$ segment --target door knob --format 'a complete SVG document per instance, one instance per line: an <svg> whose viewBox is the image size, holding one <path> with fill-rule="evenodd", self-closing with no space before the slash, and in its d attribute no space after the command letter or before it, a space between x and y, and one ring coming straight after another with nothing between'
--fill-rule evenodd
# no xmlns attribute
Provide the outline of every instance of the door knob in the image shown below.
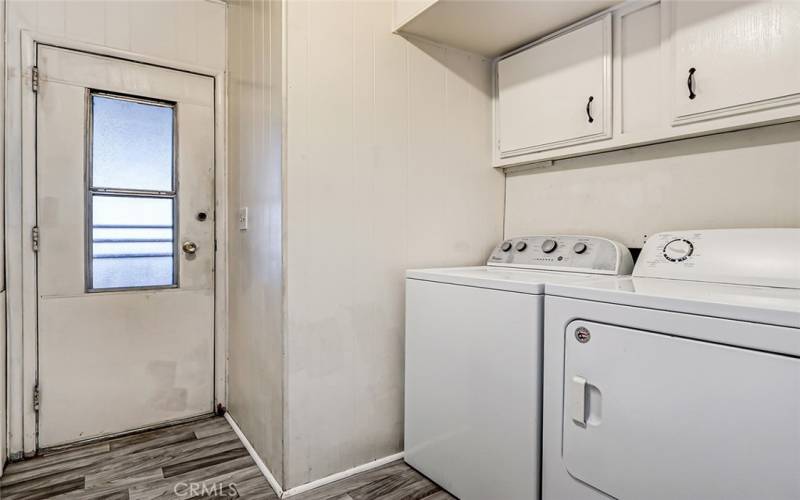
<svg viewBox="0 0 800 500"><path fill-rule="evenodd" d="M196 243L191 241L187 241L182 244L182 249L186 254L190 255L194 255L197 251L198 247Z"/></svg>

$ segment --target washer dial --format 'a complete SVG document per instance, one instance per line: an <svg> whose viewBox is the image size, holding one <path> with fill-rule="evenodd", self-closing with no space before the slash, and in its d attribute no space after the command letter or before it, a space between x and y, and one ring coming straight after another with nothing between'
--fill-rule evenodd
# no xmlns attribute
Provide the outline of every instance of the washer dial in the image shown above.
<svg viewBox="0 0 800 500"><path fill-rule="evenodd" d="M582 254L587 251L587 246L586 244L582 242L577 242L573 247L573 251L577 254Z"/></svg>
<svg viewBox="0 0 800 500"><path fill-rule="evenodd" d="M503 252L507 252L511 250L512 246L512 243L508 241L506 241L501 245L501 249Z"/></svg>
<svg viewBox="0 0 800 500"><path fill-rule="evenodd" d="M524 241L519 241L516 246L515 249L520 252L525 250L527 247L527 243Z"/></svg>
<svg viewBox="0 0 800 500"><path fill-rule="evenodd" d="M556 249L558 245L556 241L552 239L547 239L542 243L541 248L543 252L547 254L551 253L556 250Z"/></svg>
<svg viewBox="0 0 800 500"><path fill-rule="evenodd" d="M687 260L692 255L694 248L693 244L689 240L677 238L670 241L664 246L663 253L665 259L671 262L681 262Z"/></svg>

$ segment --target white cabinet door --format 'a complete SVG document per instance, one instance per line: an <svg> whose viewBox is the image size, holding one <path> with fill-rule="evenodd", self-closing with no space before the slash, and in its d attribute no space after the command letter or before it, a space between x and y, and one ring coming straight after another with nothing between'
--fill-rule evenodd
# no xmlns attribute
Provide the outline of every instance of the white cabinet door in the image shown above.
<svg viewBox="0 0 800 500"><path fill-rule="evenodd" d="M566 328L564 364L563 461L572 476L619 500L647 499L748 500L755 499L788 500L800 497L800 359L608 325L576 320ZM770 329L793 330L779 327L752 324L753 337L768 335ZM580 342L573 332L582 327L588 330ZM729 322L720 320L718 328L723 332Z"/></svg>
<svg viewBox="0 0 800 500"><path fill-rule="evenodd" d="M497 76L496 131L500 156L507 157L587 142L610 137L610 96L611 16L607 15L597 20L585 24L498 61Z"/></svg>
<svg viewBox="0 0 800 500"><path fill-rule="evenodd" d="M754 2L678 1L668 4L671 9L673 54L673 124L687 123L800 103L800 2L790 0L770 2Z"/></svg>

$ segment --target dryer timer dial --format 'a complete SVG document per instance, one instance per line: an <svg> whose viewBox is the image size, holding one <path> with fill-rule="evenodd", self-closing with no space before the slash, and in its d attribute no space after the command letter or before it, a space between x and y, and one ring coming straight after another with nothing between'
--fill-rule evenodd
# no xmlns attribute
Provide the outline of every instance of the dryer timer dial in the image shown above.
<svg viewBox="0 0 800 500"><path fill-rule="evenodd" d="M694 247L690 240L678 238L670 241L664 246L663 254L666 259L671 262L681 262L687 260L692 254L694 250Z"/></svg>

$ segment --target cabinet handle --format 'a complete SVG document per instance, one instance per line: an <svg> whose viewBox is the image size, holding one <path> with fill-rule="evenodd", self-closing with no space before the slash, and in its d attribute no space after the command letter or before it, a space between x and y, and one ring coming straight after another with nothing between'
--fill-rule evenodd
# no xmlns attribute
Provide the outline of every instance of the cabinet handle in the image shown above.
<svg viewBox="0 0 800 500"><path fill-rule="evenodd" d="M593 100L593 96L589 96L586 106L586 113L588 117L588 122L591 123L595 120L592 116L591 111L591 104Z"/></svg>
<svg viewBox="0 0 800 500"><path fill-rule="evenodd" d="M689 99L695 99L696 95L693 89L694 89L694 76L693 76L696 71L697 70L693 67L689 69L689 75L687 80L687 84L689 92Z"/></svg>

